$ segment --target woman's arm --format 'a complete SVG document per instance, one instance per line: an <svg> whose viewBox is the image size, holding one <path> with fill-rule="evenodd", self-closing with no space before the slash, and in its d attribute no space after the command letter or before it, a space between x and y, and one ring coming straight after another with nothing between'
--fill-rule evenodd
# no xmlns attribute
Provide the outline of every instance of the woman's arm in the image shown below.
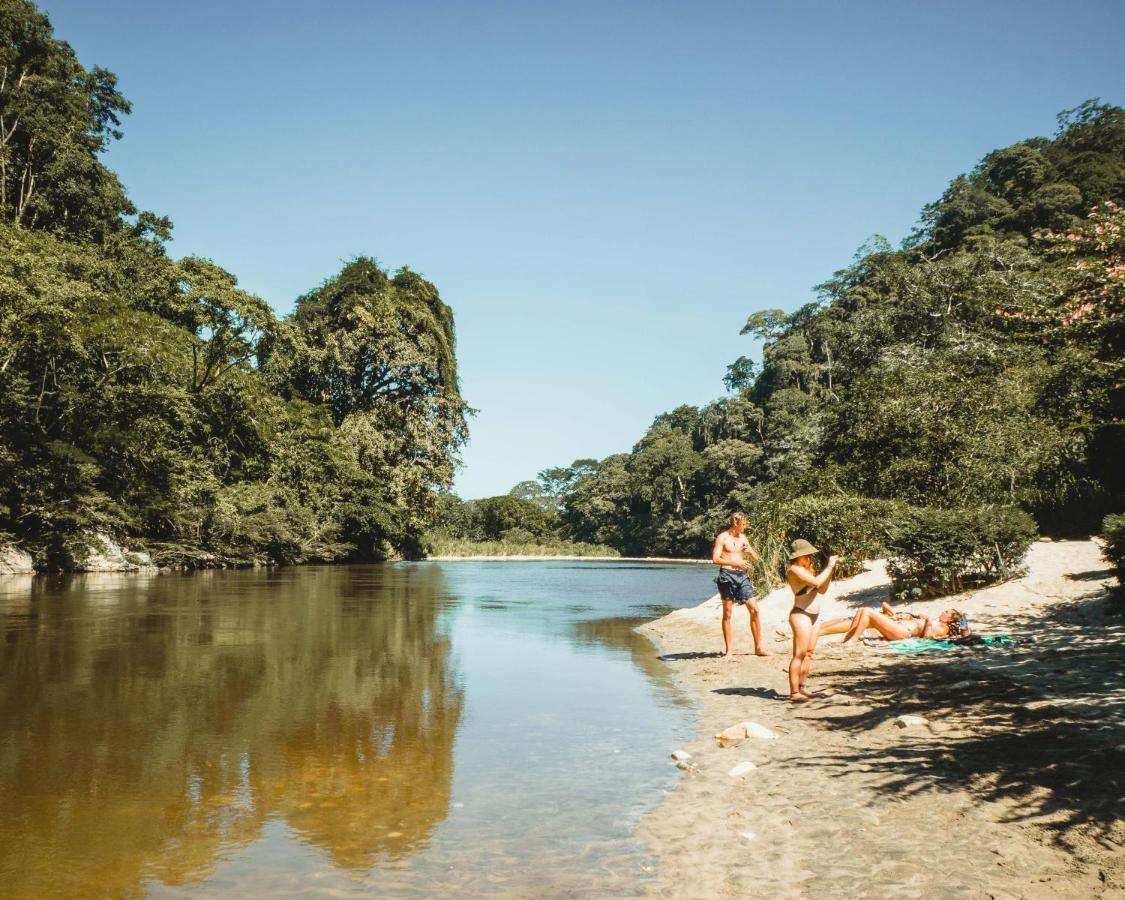
<svg viewBox="0 0 1125 900"><path fill-rule="evenodd" d="M818 592L822 594L826 592L829 585L833 579L838 561L837 556L830 556L825 568L822 570L821 575L827 572L827 577L821 585L817 588Z"/></svg>
<svg viewBox="0 0 1125 900"><path fill-rule="evenodd" d="M823 593L831 579L836 563L837 557L829 557L829 561L819 574L814 575L808 568L794 564L789 567L789 572L793 574L802 582L813 587L818 591Z"/></svg>

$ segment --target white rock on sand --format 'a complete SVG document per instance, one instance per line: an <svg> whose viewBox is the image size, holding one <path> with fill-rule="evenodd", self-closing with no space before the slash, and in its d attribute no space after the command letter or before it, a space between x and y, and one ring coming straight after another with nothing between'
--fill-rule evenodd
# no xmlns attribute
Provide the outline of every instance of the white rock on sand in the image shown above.
<svg viewBox="0 0 1125 900"><path fill-rule="evenodd" d="M752 761L745 761L736 765L729 771L728 775L733 778L739 778L757 769L757 767Z"/></svg>
<svg viewBox="0 0 1125 900"><path fill-rule="evenodd" d="M752 738L764 740L776 739L776 733L766 727L751 721L745 721L729 727L714 736L722 746L723 745Z"/></svg>
<svg viewBox="0 0 1125 900"><path fill-rule="evenodd" d="M674 750L671 755L672 759L678 762L684 761L685 762L691 759L692 755L688 752L682 749Z"/></svg>
<svg viewBox="0 0 1125 900"><path fill-rule="evenodd" d="M905 728L919 726L928 726L929 722L926 718L915 715L901 715L895 718L894 723L898 728Z"/></svg>

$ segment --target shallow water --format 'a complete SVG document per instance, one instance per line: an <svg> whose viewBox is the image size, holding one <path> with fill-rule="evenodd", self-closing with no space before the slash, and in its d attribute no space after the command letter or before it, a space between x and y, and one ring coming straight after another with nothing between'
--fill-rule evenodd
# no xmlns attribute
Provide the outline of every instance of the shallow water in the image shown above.
<svg viewBox="0 0 1125 900"><path fill-rule="evenodd" d="M196 573L191 575L0 578L0 722L0 878L5 896L318 895L428 896L449 890L474 895L628 895L640 891L651 865L630 837L636 823L673 779L667 753L692 735L691 711L679 700L651 645L630 630L636 622L700 600L713 590L708 568L665 564L458 562Z"/></svg>

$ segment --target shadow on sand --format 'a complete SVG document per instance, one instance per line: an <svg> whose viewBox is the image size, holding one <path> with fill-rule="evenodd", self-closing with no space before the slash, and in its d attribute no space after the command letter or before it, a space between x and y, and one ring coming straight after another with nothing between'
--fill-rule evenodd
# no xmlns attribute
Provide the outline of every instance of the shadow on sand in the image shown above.
<svg viewBox="0 0 1125 900"><path fill-rule="evenodd" d="M864 702L863 710L822 720L822 728L868 730L902 714L918 714L949 728L945 733L903 738L876 756L866 753L802 757L805 764L824 767L843 779L856 770L881 775L876 790L892 795L937 792L952 786L964 786L977 793L982 801L1016 800L1015 809L1004 821L1038 821L1065 844L1077 837L1074 828L1110 847L1120 847L1125 800L1125 621L1108 592L1103 591L1057 607L1046 618L1014 618L1004 625L1010 633L1036 633L1038 643L1007 650L967 649L949 653L898 657L894 665L874 666L860 654L832 674L836 685Z"/></svg>

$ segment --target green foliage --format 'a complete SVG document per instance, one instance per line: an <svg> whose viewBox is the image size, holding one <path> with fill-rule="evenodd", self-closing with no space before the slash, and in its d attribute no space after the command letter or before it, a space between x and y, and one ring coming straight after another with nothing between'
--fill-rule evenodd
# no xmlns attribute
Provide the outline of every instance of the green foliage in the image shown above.
<svg viewBox="0 0 1125 900"><path fill-rule="evenodd" d="M1012 507L982 506L973 508L916 508L905 511L894 526L894 533L889 542L888 571L902 594L909 597L934 596L960 592L967 587L992 583L1022 574L1024 557L1037 535L1036 523L1026 512Z"/></svg>
<svg viewBox="0 0 1125 900"><path fill-rule="evenodd" d="M476 501L472 504L475 528L484 540L501 540L513 532L523 533L519 535L513 535L511 539L519 541L528 534L534 539L546 537L551 530L552 517L535 503L512 496L499 496Z"/></svg>
<svg viewBox="0 0 1125 900"><path fill-rule="evenodd" d="M798 538L809 540L825 555L837 555L840 559L838 570L840 577L849 577L863 571L863 561L885 556L897 523L906 512L906 505L897 501L874 499L844 494L830 495L806 495L786 504L784 512L787 545Z"/></svg>
<svg viewBox="0 0 1125 900"><path fill-rule="evenodd" d="M1105 544L1103 555L1106 560L1112 564L1116 572L1119 584L1125 587L1125 514L1110 514L1103 519L1102 531Z"/></svg>
<svg viewBox="0 0 1125 900"><path fill-rule="evenodd" d="M760 366L743 356L729 366L724 385L736 394L699 409L682 407L658 418L630 453L609 457L562 495L561 517L570 536L609 544L629 554L703 555L731 509L744 508L771 578L789 528L787 503L802 511L812 500L795 499L833 485L802 528L825 528L823 541L841 546L873 546L837 515L863 522L863 497L927 507L1019 506L1054 530L1090 530L1106 512L1120 508L1125 397L1122 287L1125 283L1125 110L1091 101L1063 114L1054 139L1035 138L989 154L971 174L954 179L944 196L923 210L919 229L900 250L878 236L864 243L851 264L817 287L817 300L790 313L772 308L751 313L742 331L764 342ZM856 499L834 504L840 491ZM845 551L845 572L855 566Z"/></svg>
<svg viewBox="0 0 1125 900"><path fill-rule="evenodd" d="M123 216L136 212L117 179L97 158L112 139L120 138L120 116L130 112L130 105L118 91L114 74L101 68L83 69L69 45L55 38L49 20L28 0L0 0L0 214L9 223L47 230L70 239L101 241L126 227ZM150 215L144 221L149 224L160 221Z"/></svg>
<svg viewBox="0 0 1125 900"><path fill-rule="evenodd" d="M368 259L356 260L318 289L299 299L294 316L279 322L266 302L240 289L234 276L207 259L167 257L168 220L133 210L116 178L98 159L129 107L110 72L82 69L69 46L53 37L49 21L26 0L0 0L0 532L14 536L54 568L82 559L95 532L149 547L158 562L192 565L417 554L443 488L450 484L468 413L458 391L452 315L433 285L406 269L391 276Z"/></svg>
<svg viewBox="0 0 1125 900"><path fill-rule="evenodd" d="M567 556L613 558L620 556L617 550L605 546L548 538L542 539L536 538L528 539L527 534L511 534L500 541L477 541L449 535L438 529L426 535L423 548L428 557L454 557ZM517 533L521 529L512 529Z"/></svg>

